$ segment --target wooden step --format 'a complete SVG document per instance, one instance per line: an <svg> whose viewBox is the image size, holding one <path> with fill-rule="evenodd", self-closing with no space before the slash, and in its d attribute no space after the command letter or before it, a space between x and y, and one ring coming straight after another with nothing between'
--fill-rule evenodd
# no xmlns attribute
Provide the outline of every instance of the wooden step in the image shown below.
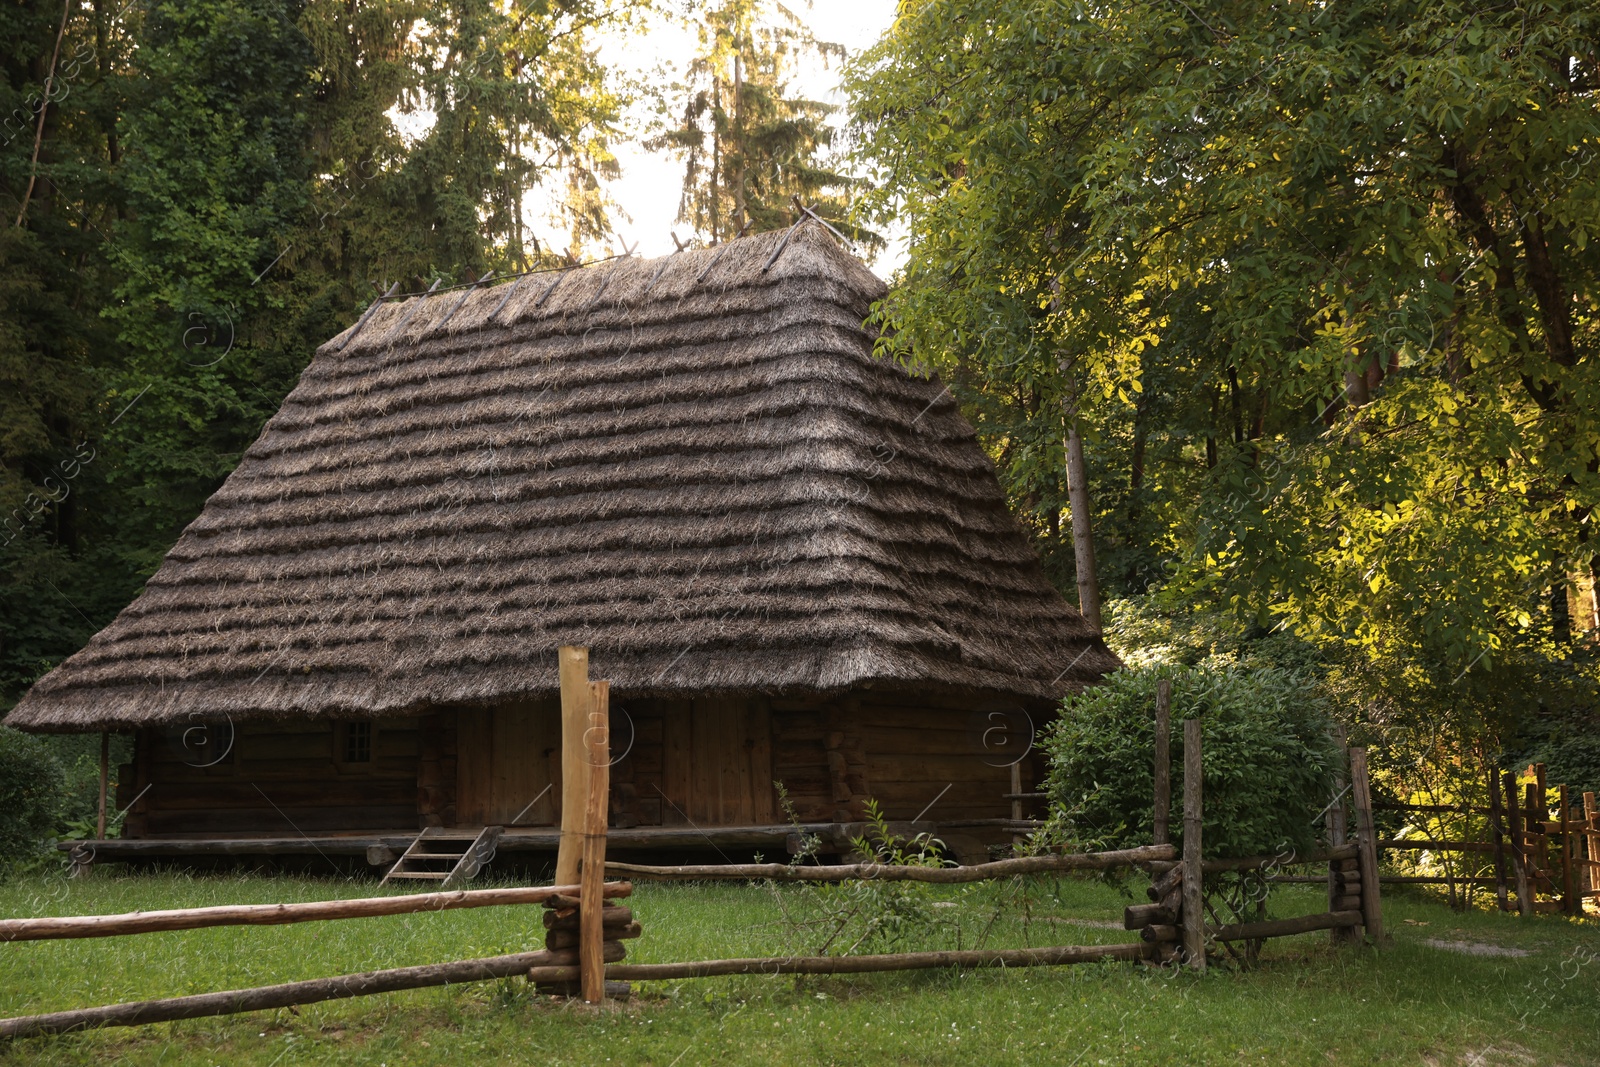
<svg viewBox="0 0 1600 1067"><path fill-rule="evenodd" d="M401 879L443 880L449 876L449 872L391 871L388 878Z"/></svg>

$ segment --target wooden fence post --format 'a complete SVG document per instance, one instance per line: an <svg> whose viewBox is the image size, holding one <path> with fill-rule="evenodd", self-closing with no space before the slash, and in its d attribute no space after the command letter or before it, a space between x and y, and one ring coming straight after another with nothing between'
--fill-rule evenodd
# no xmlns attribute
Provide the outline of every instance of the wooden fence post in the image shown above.
<svg viewBox="0 0 1600 1067"><path fill-rule="evenodd" d="M591 697L588 680L588 648L575 646L562 646L559 650L559 669L562 739L561 827L555 877L555 885L573 885L578 883L585 809L588 790L588 766L584 746L584 735L590 724L589 716Z"/></svg>
<svg viewBox="0 0 1600 1067"><path fill-rule="evenodd" d="M1201 722L1197 719L1186 719L1184 723L1184 782L1183 905L1182 909L1183 939L1186 961L1191 968L1203 972L1206 968L1203 902Z"/></svg>
<svg viewBox="0 0 1600 1067"><path fill-rule="evenodd" d="M1538 782L1526 784L1524 788L1523 807L1524 833L1527 844L1526 851L1529 869L1530 892L1534 905L1533 911L1537 911L1537 896L1541 890L1553 893L1553 885L1548 885L1547 845L1541 824L1548 818L1548 810L1541 813L1538 800L1539 792Z"/></svg>
<svg viewBox="0 0 1600 1067"><path fill-rule="evenodd" d="M1578 893L1575 862L1577 858L1574 851L1574 836L1572 831L1573 813L1570 805L1568 787L1564 782L1558 786L1558 816L1561 829L1563 876L1563 909L1569 916L1582 916L1582 901Z"/></svg>
<svg viewBox="0 0 1600 1067"><path fill-rule="evenodd" d="M581 988L584 1001L597 1004L605 999L605 982L603 892L609 798L609 681L588 682L591 698L587 725L582 735L587 773L587 794L585 800L579 906L580 937L579 950Z"/></svg>
<svg viewBox="0 0 1600 1067"><path fill-rule="evenodd" d="M1510 910L1506 869L1506 856L1502 806L1500 802L1500 786L1495 770L1491 768L1487 777L1490 827L1492 843L1497 906L1502 913Z"/></svg>
<svg viewBox="0 0 1600 1067"><path fill-rule="evenodd" d="M1154 799L1153 844L1166 844L1170 842L1171 768L1170 747L1171 719L1171 679L1159 679L1156 691L1154 752Z"/></svg>
<svg viewBox="0 0 1600 1067"><path fill-rule="evenodd" d="M1600 806L1595 806L1595 793L1584 793L1584 822L1590 825L1583 837L1589 838L1589 893L1600 897Z"/></svg>
<svg viewBox="0 0 1600 1067"><path fill-rule="evenodd" d="M1505 771L1502 776L1505 809L1508 821L1519 914L1523 916L1531 916L1533 912L1527 843L1522 824L1521 812L1518 800L1517 777L1514 771Z"/></svg>
<svg viewBox="0 0 1600 1067"><path fill-rule="evenodd" d="M1351 747L1350 752L1353 803L1356 815L1361 885L1361 901L1364 924L1368 935L1378 944L1384 942L1374 820L1366 751L1365 747Z"/></svg>
<svg viewBox="0 0 1600 1067"><path fill-rule="evenodd" d="M1336 764L1333 785L1333 796L1325 816L1325 824L1327 843L1330 850L1348 842L1348 826L1344 795L1348 786L1347 770L1349 753L1344 726L1335 726L1334 739L1340 756ZM1346 893L1344 874L1346 860L1330 860L1328 868L1328 895L1330 912L1340 910ZM1329 932L1332 944L1349 944L1359 942L1361 934L1352 927L1332 927Z"/></svg>

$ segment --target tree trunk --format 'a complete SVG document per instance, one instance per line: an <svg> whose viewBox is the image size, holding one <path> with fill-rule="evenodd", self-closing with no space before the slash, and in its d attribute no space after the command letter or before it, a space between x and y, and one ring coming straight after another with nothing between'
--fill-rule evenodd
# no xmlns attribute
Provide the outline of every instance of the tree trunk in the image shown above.
<svg viewBox="0 0 1600 1067"><path fill-rule="evenodd" d="M1069 410L1067 429L1067 466L1070 513L1075 553L1076 574L1080 612L1096 632L1102 632L1102 625L1089 499L1082 444L1077 427L1076 412Z"/></svg>

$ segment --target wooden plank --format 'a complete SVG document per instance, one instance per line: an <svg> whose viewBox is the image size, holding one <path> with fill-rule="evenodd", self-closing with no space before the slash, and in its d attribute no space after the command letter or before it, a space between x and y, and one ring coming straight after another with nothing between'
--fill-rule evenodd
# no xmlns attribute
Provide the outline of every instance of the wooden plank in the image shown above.
<svg viewBox="0 0 1600 1067"><path fill-rule="evenodd" d="M562 645L558 652L558 669L561 699L562 739L562 769L561 842L558 850L556 881L566 884L576 883L581 859L584 810L588 791L589 770L585 756L583 736L589 724L591 694L588 683L588 648Z"/></svg>
<svg viewBox="0 0 1600 1067"><path fill-rule="evenodd" d="M1353 805L1355 810L1357 826L1357 840L1361 873L1362 917L1368 935L1378 944L1385 942L1382 923L1380 885L1378 879L1377 852L1366 748L1353 746L1350 750Z"/></svg>
<svg viewBox="0 0 1600 1067"><path fill-rule="evenodd" d="M1154 817L1153 840L1157 845L1170 842L1171 768L1170 746L1171 710L1171 680L1164 678L1158 681L1156 690L1154 738Z"/></svg>
<svg viewBox="0 0 1600 1067"><path fill-rule="evenodd" d="M1184 725L1184 815L1182 920L1185 960L1192 969L1202 972L1206 970L1203 901L1202 815L1202 779L1201 724L1198 719L1186 719Z"/></svg>
<svg viewBox="0 0 1600 1067"><path fill-rule="evenodd" d="M587 1003L599 1003L605 999L603 916L603 891L609 799L609 681L589 682L590 693L587 728L582 737L588 776L584 811L583 846L580 868L580 966L583 997Z"/></svg>
<svg viewBox="0 0 1600 1067"><path fill-rule="evenodd" d="M1587 888L1590 893L1600 892L1600 808L1597 804L1595 792L1585 792L1583 796L1584 810L1587 826L1586 834L1588 859L1588 876Z"/></svg>

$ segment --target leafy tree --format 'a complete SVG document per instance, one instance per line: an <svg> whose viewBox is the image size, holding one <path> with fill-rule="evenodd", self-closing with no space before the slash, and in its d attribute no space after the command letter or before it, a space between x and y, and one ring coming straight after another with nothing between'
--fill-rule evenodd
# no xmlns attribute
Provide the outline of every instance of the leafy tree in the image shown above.
<svg viewBox="0 0 1600 1067"><path fill-rule="evenodd" d="M822 102L786 94L794 65L806 54L825 59L843 57L843 47L816 40L789 8L761 0L728 0L706 9L695 23L699 51L686 68L684 79L671 87L672 100L661 105L678 116L647 145L674 152L686 163L679 217L712 245L742 234L789 226L795 216L790 202L796 197L838 225L845 225L854 179L834 168L825 157L835 133L826 120L835 108ZM876 236L857 229L858 235L876 241Z"/></svg>
<svg viewBox="0 0 1600 1067"><path fill-rule="evenodd" d="M1114 544L1108 576L1137 590L1153 577L1357 653L1411 691L1450 690L1429 709L1485 722L1543 661L1571 653L1566 578L1593 571L1590 520L1600 488L1600 358L1595 349L1600 217L1597 19L1592 4L1557 2L1509 8L1371 0L1335 5L1136 3L1104 7L1004 0L998 3L907 3L890 34L854 68L852 87L872 210L899 212L911 230L911 263L880 315L890 351L950 367L1019 500L1052 532L1059 523L1062 366L1073 368L1096 478L1097 523Z"/></svg>

